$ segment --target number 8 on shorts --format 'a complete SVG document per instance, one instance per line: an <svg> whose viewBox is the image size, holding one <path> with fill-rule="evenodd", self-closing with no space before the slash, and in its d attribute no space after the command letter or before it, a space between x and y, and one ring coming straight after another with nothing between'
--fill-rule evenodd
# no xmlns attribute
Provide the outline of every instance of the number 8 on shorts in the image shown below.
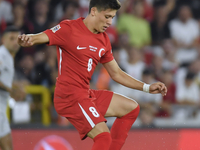
<svg viewBox="0 0 200 150"><path fill-rule="evenodd" d="M99 117L100 116L94 107L89 107L90 112L92 113L94 117Z"/></svg>

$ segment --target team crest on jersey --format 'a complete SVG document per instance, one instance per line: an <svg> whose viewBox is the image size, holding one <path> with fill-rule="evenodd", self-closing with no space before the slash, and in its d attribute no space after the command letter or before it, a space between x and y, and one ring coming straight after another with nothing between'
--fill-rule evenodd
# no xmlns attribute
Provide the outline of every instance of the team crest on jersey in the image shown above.
<svg viewBox="0 0 200 150"><path fill-rule="evenodd" d="M53 33L57 32L61 27L59 26L61 25L58 25L52 28L51 29Z"/></svg>

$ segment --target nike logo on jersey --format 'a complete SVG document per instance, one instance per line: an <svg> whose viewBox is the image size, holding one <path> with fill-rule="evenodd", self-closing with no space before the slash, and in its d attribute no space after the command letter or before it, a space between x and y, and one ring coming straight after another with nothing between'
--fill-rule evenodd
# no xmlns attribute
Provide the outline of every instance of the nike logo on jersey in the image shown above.
<svg viewBox="0 0 200 150"><path fill-rule="evenodd" d="M81 47L77 46L77 50L80 50L88 48L86 47Z"/></svg>

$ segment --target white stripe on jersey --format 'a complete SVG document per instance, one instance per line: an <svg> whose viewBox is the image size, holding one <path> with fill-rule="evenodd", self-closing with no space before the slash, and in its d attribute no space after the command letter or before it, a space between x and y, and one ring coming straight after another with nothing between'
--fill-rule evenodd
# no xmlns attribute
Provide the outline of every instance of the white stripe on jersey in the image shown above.
<svg viewBox="0 0 200 150"><path fill-rule="evenodd" d="M93 121L92 120L85 111L79 103L78 104L82 111L87 120L93 129L95 126L95 125Z"/></svg>
<svg viewBox="0 0 200 150"><path fill-rule="evenodd" d="M60 62L59 67L59 72L61 76L61 69L62 57L62 50L63 49L59 48L60 55L60 59L59 64Z"/></svg>

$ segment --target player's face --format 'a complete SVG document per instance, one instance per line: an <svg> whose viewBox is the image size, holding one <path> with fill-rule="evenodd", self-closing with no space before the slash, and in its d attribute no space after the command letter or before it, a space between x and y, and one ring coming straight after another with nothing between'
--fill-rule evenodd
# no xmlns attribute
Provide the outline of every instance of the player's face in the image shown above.
<svg viewBox="0 0 200 150"><path fill-rule="evenodd" d="M112 23L112 21L116 14L117 10L109 9L101 11L99 13L98 9L95 14L95 30L98 32L104 32Z"/></svg>
<svg viewBox="0 0 200 150"><path fill-rule="evenodd" d="M9 32L7 33L3 36L2 41L4 45L10 52L15 53L19 50L20 47L17 42L17 38L20 33L18 32Z"/></svg>

